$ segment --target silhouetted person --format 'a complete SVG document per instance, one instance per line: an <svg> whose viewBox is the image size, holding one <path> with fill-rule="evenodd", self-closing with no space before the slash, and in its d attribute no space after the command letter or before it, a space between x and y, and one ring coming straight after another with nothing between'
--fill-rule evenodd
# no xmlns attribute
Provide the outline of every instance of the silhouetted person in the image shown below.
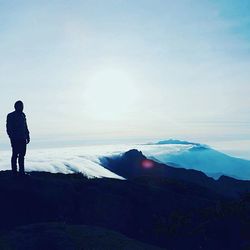
<svg viewBox="0 0 250 250"><path fill-rule="evenodd" d="M23 109L24 107L22 101L17 101L14 106L15 110L14 112L8 114L7 117L7 123L6 125L7 129L7 133L10 139L12 148L12 155L11 162L12 170L14 175L17 175L17 160L18 158L19 172L20 176L25 174L24 165L24 159L26 152L26 146L30 141L30 139L28 127L26 121L26 117L24 113L23 114Z"/></svg>

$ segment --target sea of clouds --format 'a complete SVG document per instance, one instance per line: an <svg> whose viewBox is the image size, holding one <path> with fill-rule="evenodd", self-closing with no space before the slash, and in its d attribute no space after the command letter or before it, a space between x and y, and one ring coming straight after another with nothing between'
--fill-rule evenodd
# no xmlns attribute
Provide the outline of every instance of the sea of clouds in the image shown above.
<svg viewBox="0 0 250 250"><path fill-rule="evenodd" d="M73 147L38 149L32 149L27 151L26 160L26 171L45 171L53 173L73 173L80 172L89 178L99 178L103 177L112 178L123 179L123 178L103 167L100 162L100 158L104 156L109 156L109 157L123 153L131 149L137 149L143 153L148 158L177 167L191 168L205 172L208 175L215 178L219 178L222 174L242 179L250 179L250 161L234 158L221 153L210 148L205 148L190 144L185 145L181 144L170 144L164 145L153 144L149 145L135 144L124 144L120 145L96 145ZM0 154L0 170L10 170L10 164L11 150L7 151L2 151Z"/></svg>
<svg viewBox="0 0 250 250"><path fill-rule="evenodd" d="M125 144L121 145L100 145L96 146L94 145L88 146L60 148L38 149L27 150L26 161L26 171L46 171L54 173L70 173L81 172L90 178L97 177L122 178L101 166L99 158L105 156L111 156L123 153L131 149L137 149L142 151L147 157L178 152L182 148L188 148L188 146L179 145L146 145ZM2 151L0 155L0 170L6 170L10 169L10 164L11 150L7 151Z"/></svg>

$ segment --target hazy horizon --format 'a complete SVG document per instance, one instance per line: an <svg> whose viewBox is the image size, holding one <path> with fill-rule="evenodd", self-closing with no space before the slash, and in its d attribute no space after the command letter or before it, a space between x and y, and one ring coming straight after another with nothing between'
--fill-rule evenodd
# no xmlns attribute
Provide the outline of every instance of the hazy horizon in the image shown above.
<svg viewBox="0 0 250 250"><path fill-rule="evenodd" d="M136 148L141 145L144 145L148 143L155 143L164 140L175 139L173 138L168 138L154 139L147 139L119 140L120 139L112 140L68 140L45 140L47 139L39 140L35 140L27 146L29 150L26 158L29 158L31 153L29 152L44 150L48 149L49 150L54 149L54 152L58 151L60 152L63 148L67 150L70 155L70 151L74 152L74 148L81 148L86 151L86 148L95 147L99 148L103 146L103 148L110 146L114 148L118 148L123 145L129 147L126 149L131 149ZM217 140L204 142L195 140L190 140L187 142L193 143L197 143L204 144L216 150L229 156L250 160L249 147L250 141L215 141ZM11 153L11 147L9 142L5 141L0 143L0 149L2 153L10 155ZM183 140L183 138L177 138L177 140ZM0 160L3 160L1 155Z"/></svg>
<svg viewBox="0 0 250 250"><path fill-rule="evenodd" d="M23 100L31 135L31 148L40 146L49 147L53 144L89 143L154 141L171 138L205 143L223 148L242 151L244 158L250 153L250 118L249 114L250 100L248 96L250 92L250 2L246 0L237 1L229 0L210 1L186 0L173 1L167 0L109 0L41 1L4 1L0 1L0 15L1 19L0 34L0 98L1 102L0 115L0 148L7 148L9 143L5 130L6 115L13 110L13 103L18 100Z"/></svg>

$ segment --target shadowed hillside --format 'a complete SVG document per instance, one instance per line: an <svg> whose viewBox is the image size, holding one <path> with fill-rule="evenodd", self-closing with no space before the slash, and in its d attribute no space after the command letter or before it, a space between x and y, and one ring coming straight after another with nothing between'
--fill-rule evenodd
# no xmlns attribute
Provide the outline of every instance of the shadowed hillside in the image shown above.
<svg viewBox="0 0 250 250"><path fill-rule="evenodd" d="M7 250L15 249L22 250L43 250L47 249L60 250L65 249L69 250L82 249L91 249L100 250L104 249L115 250L119 249L124 250L160 250L161 248L148 245L126 237L118 233L100 228L87 226L82 226L68 225L61 223L49 223L45 224L38 224L20 227L8 233L2 235L0 239L0 250Z"/></svg>
<svg viewBox="0 0 250 250"><path fill-rule="evenodd" d="M6 249L23 249L18 247L21 237L24 244L38 244L40 235L43 240L49 239L44 244L53 244L57 246L57 242L63 238L66 242L63 249L81 249L72 244L81 239L87 240L83 246L91 246L94 236L92 227L98 227L101 233L108 229L127 236L117 235L113 238L113 233L107 230L108 237L115 240L117 236L121 242L127 241L127 237L135 240L166 249L205 249L209 250L214 249L249 249L250 245L249 233L250 229L250 197L245 188L250 183L224 177L217 181L207 177L200 172L180 169L170 175L163 175L165 164L159 164L160 172L155 172L150 168L151 173L138 172L127 180L104 179L88 179L80 174L73 174L69 175L38 172L32 172L24 178L13 178L10 172L0 172L0 195L1 199L0 216L1 244L11 244L12 248ZM128 161L119 167L124 168L139 168L140 159L147 160L139 151L129 151L123 156ZM229 188L232 195L225 195L225 187ZM71 229L79 235L77 239L70 233ZM112 249L109 245L105 245L100 249ZM84 249L99 249L97 248L85 247ZM33 224L43 223L41 227ZM135 246L142 243L134 242ZM85 225L83 227L70 225ZM51 225L50 223L60 223ZM148 163L144 166L149 167Z"/></svg>
<svg viewBox="0 0 250 250"><path fill-rule="evenodd" d="M119 175L128 179L133 179L140 176L157 177L165 177L169 179L177 180L183 182L193 183L206 188L224 196L235 198L246 192L250 192L250 181L239 180L226 176L222 176L217 180L207 176L203 172L191 169L177 168L169 166L165 164L159 163L155 161L147 159L140 151L133 149L123 154L111 157L102 157L100 160L103 166L115 173Z"/></svg>

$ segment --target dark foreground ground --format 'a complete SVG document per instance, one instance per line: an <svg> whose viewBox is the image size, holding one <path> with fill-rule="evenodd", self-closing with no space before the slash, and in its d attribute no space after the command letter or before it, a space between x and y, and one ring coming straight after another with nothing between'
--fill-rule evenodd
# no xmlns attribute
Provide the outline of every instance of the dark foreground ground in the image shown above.
<svg viewBox="0 0 250 250"><path fill-rule="evenodd" d="M65 249L69 250L82 249L82 250L87 249L99 250L106 249L115 250L119 249L130 250L160 250L161 248L154 247L129 238L119 233L109 230L101 228L88 226L83 226L69 225L62 223L44 223L42 224L37 224L19 227L3 235L0 239L0 249L3 250L7 249L34 250L60 250Z"/></svg>
<svg viewBox="0 0 250 250"><path fill-rule="evenodd" d="M220 181L215 182L209 178L206 184L206 178L201 174L202 181L195 178L193 182L177 179L178 175L172 176L137 176L128 180L100 179L88 179L80 174L74 174L70 175L33 172L23 178L13 178L10 172L0 172L0 250L7 250L52 249L50 250L65 249L145 249L194 250L198 249L215 250L245 250L250 249L250 196L247 187L249 183L223 177ZM226 196L226 186L231 191Z"/></svg>

